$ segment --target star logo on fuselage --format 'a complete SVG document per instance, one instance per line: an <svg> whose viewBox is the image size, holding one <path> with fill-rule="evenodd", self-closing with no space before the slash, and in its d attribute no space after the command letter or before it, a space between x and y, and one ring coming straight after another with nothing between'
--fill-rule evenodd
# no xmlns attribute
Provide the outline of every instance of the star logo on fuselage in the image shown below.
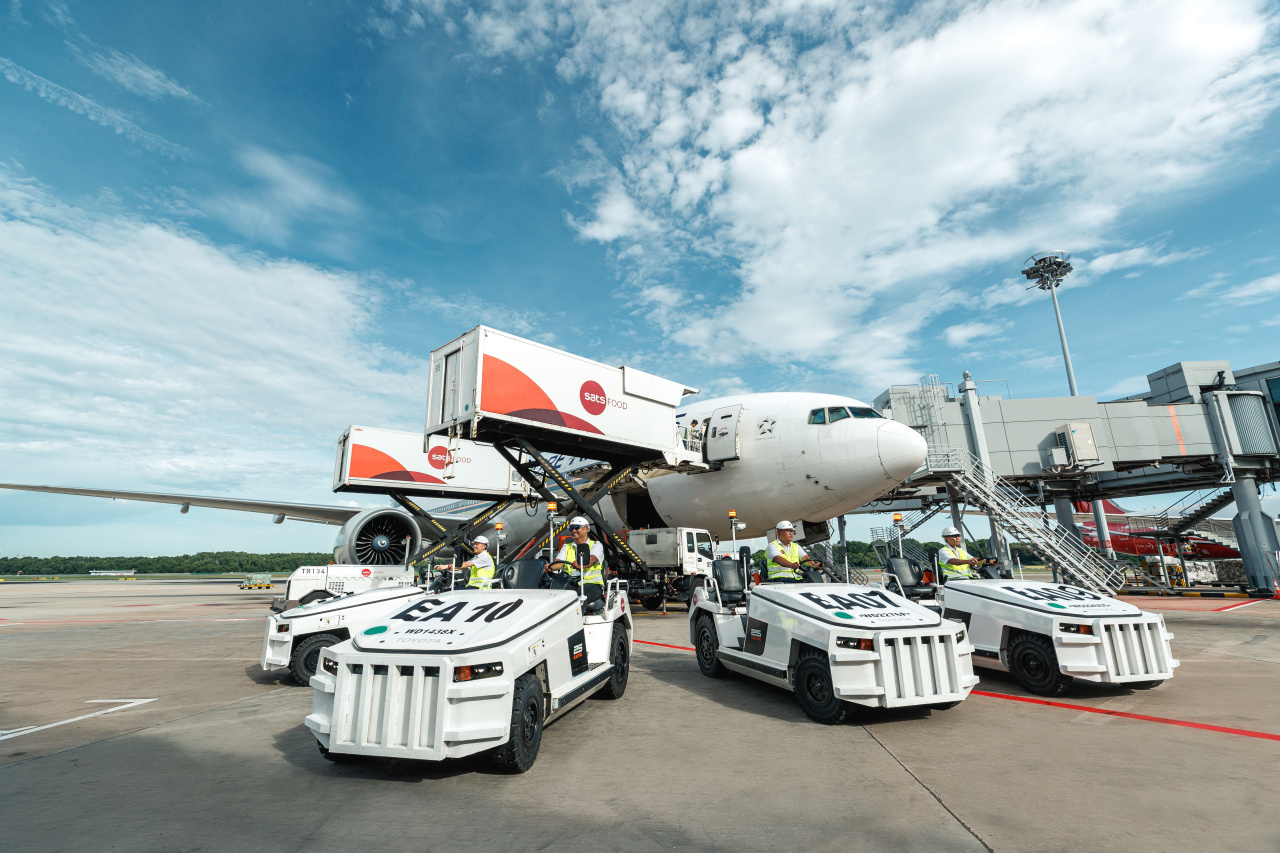
<svg viewBox="0 0 1280 853"><path fill-rule="evenodd" d="M758 422L758 429L759 435L768 435L773 433L773 429L776 422L773 418L768 417Z"/></svg>

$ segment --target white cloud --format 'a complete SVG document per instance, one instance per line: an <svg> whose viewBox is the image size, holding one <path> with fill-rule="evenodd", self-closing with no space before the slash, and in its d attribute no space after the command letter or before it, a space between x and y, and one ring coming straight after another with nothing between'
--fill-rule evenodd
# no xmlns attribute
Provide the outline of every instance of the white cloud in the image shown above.
<svg viewBox="0 0 1280 853"><path fill-rule="evenodd" d="M1113 245L1116 221L1134 203L1198 183L1232 160L1236 144L1258 129L1276 107L1278 62L1269 16L1250 0L1112 3L1108 0L997 0L980 5L944 0L902 10L900 4L754 3L665 3L658 0L538 0L520 4L491 0L454 15L481 54L546 58L568 82L584 84L613 130L610 158L622 180L599 180L594 215L579 218L582 236L611 243L639 293L665 276L653 257L713 254L736 261L742 289L721 304L675 314L658 311L670 341L701 346L725 361L758 356L782 364L798 361L854 373L869 383L909 376L912 340L937 314L969 300L949 283L992 263L1016 263L1030 251L1061 244L1084 254ZM1095 257L1094 273L1173 260L1142 247ZM758 347L763 320L798 332ZM1023 302L1036 296L1005 286L1000 298Z"/></svg>
<svg viewBox="0 0 1280 853"><path fill-rule="evenodd" d="M187 159L191 155L187 149L160 136L145 130L118 111L105 107L86 97L56 84L14 63L6 58L0 57L0 75L12 83L19 85L50 103L69 109L147 149L173 159Z"/></svg>
<svg viewBox="0 0 1280 853"><path fill-rule="evenodd" d="M203 103L199 98L158 69L151 67L133 55L110 48L106 54L95 52L86 56L75 45L67 43L78 60L95 73L126 90L155 101L170 97Z"/></svg>
<svg viewBox="0 0 1280 853"><path fill-rule="evenodd" d="M1280 273L1254 280L1246 284L1228 288L1219 292L1215 298L1239 305L1247 305L1263 302L1280 295Z"/></svg>
<svg viewBox="0 0 1280 853"><path fill-rule="evenodd" d="M945 330L944 335L948 344L954 347L961 348L969 346L975 339L997 335L1002 331L1002 327L997 324L978 322L969 322L950 326Z"/></svg>
<svg viewBox="0 0 1280 853"><path fill-rule="evenodd" d="M361 212L362 208L356 197L341 185L336 175L326 166L302 155L286 156L252 146L241 149L237 158L244 172L256 181L255 188L216 196L203 204L206 211L222 219L242 235L283 247L293 238L297 223L305 222L310 226L332 226L323 229L321 244L327 245L331 253L340 253L349 237L345 229Z"/></svg>
<svg viewBox="0 0 1280 853"><path fill-rule="evenodd" d="M240 493L288 499L325 501L334 441L351 422L410 429L419 427L427 379L423 360L376 343L385 281L218 245L175 225L65 205L42 186L0 170L0 267L5 270L5 308L0 314L0 467L15 481Z"/></svg>

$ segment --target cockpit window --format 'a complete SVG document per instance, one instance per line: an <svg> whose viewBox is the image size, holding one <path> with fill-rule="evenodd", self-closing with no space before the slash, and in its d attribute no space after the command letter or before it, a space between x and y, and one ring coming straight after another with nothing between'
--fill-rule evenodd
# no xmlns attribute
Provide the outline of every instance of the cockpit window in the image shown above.
<svg viewBox="0 0 1280 853"><path fill-rule="evenodd" d="M845 407L829 407L828 412L829 422L833 423L839 420L850 417L849 413Z"/></svg>
<svg viewBox="0 0 1280 853"><path fill-rule="evenodd" d="M849 407L850 412L854 418L884 418L881 414L874 409L869 407Z"/></svg>
<svg viewBox="0 0 1280 853"><path fill-rule="evenodd" d="M810 424L826 424L826 414L825 409L820 408L811 411L808 422Z"/></svg>

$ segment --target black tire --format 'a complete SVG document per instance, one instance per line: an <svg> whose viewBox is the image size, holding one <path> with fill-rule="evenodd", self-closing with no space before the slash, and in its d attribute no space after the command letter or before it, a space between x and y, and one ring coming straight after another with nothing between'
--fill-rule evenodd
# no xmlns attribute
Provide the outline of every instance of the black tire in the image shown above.
<svg viewBox="0 0 1280 853"><path fill-rule="evenodd" d="M651 595L640 599L640 603L648 610L653 611L662 611L663 599L661 595Z"/></svg>
<svg viewBox="0 0 1280 853"><path fill-rule="evenodd" d="M306 605L329 598L334 597L334 594L325 589L311 591L302 597L299 602L299 606Z"/></svg>
<svg viewBox="0 0 1280 853"><path fill-rule="evenodd" d="M313 635L302 640L295 645L289 665L290 672L297 683L303 686L309 686L310 678L314 675L319 662L320 652L324 649L342 642L342 638L335 635L326 633Z"/></svg>
<svg viewBox="0 0 1280 853"><path fill-rule="evenodd" d="M1139 690L1148 690L1158 687L1164 683L1164 680L1155 680L1151 681L1132 682L1126 685L1127 686L1132 689Z"/></svg>
<svg viewBox="0 0 1280 853"><path fill-rule="evenodd" d="M1072 677L1061 673L1052 642L1046 637L1036 634L1020 634L1011 644L1008 651L1009 668L1022 687L1033 694L1050 697L1062 694L1072 682Z"/></svg>
<svg viewBox="0 0 1280 853"><path fill-rule="evenodd" d="M493 759L498 766L513 773L522 773L531 768L537 757L543 730L543 695L540 682L535 674L527 673L516 680L515 684L509 741L493 752Z"/></svg>
<svg viewBox="0 0 1280 853"><path fill-rule="evenodd" d="M848 706L836 696L831 676L829 662L825 653L813 649L802 652L794 673L795 696L803 711L814 721L827 725L833 725L844 721L848 715Z"/></svg>
<svg viewBox="0 0 1280 853"><path fill-rule="evenodd" d="M610 677L597 695L606 699L619 699L624 695L627 685L629 674L629 655L630 647L627 634L621 620L615 621L611 642L611 652L610 661L613 665L613 671Z"/></svg>
<svg viewBox="0 0 1280 853"><path fill-rule="evenodd" d="M719 659L718 654L719 643L717 631L712 617L703 613L697 619L695 626L695 639L696 657L700 671L707 677L716 678L722 678L728 675L729 671Z"/></svg>
<svg viewBox="0 0 1280 853"><path fill-rule="evenodd" d="M336 753L332 752L317 741L317 746L322 757L329 761L339 764L349 764L357 761L362 757L347 753Z"/></svg>

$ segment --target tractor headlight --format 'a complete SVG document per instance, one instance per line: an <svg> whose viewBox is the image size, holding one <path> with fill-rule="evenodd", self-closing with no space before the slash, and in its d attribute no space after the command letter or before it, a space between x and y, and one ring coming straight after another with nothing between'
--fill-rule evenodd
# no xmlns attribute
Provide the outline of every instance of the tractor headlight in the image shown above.
<svg viewBox="0 0 1280 853"><path fill-rule="evenodd" d="M964 642L965 638L965 631L962 629L956 633L955 638L956 642L960 643Z"/></svg>
<svg viewBox="0 0 1280 853"><path fill-rule="evenodd" d="M324 671L335 676L338 674L338 663L336 660L326 656L322 656L321 665Z"/></svg>
<svg viewBox="0 0 1280 853"><path fill-rule="evenodd" d="M282 622L276 625L276 633L285 633L290 631L290 627L289 623Z"/></svg>
<svg viewBox="0 0 1280 853"><path fill-rule="evenodd" d="M870 651L874 649L874 640L867 638L837 637L836 642L837 647L858 650Z"/></svg>
<svg viewBox="0 0 1280 853"><path fill-rule="evenodd" d="M454 669L453 681L458 682L474 680L498 676L503 673L503 665L499 662L493 663L458 667Z"/></svg>
<svg viewBox="0 0 1280 853"><path fill-rule="evenodd" d="M1063 632L1076 634L1093 635L1093 629L1091 625L1087 624L1065 623L1059 624L1059 630Z"/></svg>

